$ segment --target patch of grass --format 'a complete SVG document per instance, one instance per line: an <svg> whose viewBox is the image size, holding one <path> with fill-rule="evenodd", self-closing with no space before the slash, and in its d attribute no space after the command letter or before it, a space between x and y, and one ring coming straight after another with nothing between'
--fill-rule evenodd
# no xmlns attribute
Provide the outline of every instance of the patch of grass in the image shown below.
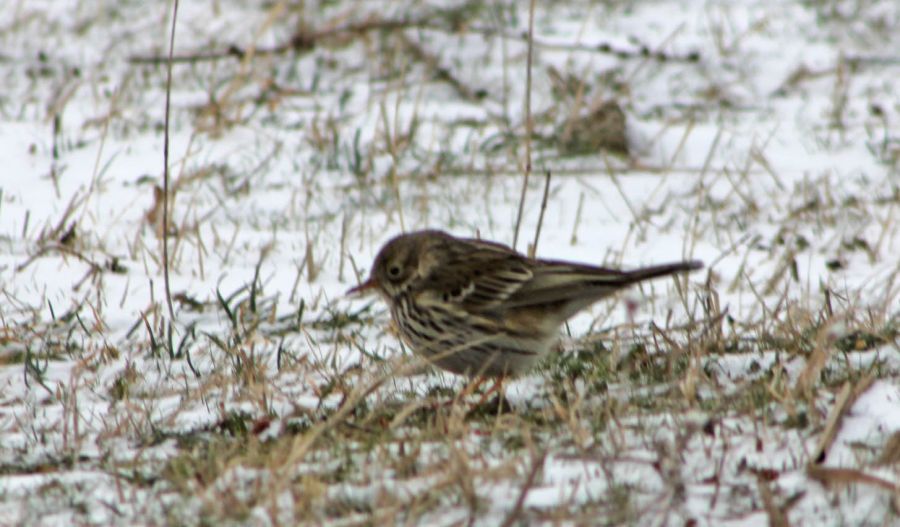
<svg viewBox="0 0 900 527"><path fill-rule="evenodd" d="M578 349L549 354L536 369L549 379L552 385L558 386L567 381L582 381L589 392L594 393L604 393L609 382L614 379L616 374L610 363L612 353L600 342L595 342L590 349Z"/></svg>

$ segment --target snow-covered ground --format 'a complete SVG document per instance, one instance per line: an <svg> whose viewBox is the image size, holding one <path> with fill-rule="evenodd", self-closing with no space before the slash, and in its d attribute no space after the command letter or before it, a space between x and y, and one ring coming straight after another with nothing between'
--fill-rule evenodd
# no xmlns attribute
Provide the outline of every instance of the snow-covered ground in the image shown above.
<svg viewBox="0 0 900 527"><path fill-rule="evenodd" d="M171 92L169 273L175 318L169 317L162 263L162 182L169 2L13 1L0 15L0 263L0 525L96 524L381 524L889 525L900 522L900 230L900 4L892 0L811 2L683 1L537 3L532 74L532 169L517 248L525 252L538 226L546 172L552 173L536 256L626 267L696 258L707 264L686 283L660 280L598 305L570 322L560 353L506 387L510 411L474 406L480 394L452 402L467 384L450 374L412 371L380 302L343 297L365 275L380 244L400 232L430 227L512 244L525 163L528 2L181 2ZM601 108L613 101L625 113L629 154L569 149L566 137L594 144Z"/></svg>

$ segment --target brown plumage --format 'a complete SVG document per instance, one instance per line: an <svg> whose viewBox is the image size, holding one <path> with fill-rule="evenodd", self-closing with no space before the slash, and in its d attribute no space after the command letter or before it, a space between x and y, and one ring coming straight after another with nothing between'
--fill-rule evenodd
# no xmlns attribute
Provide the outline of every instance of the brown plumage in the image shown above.
<svg viewBox="0 0 900 527"><path fill-rule="evenodd" d="M554 346L561 325L581 310L619 290L641 281L700 269L703 263L696 261L680 262L624 271L560 261L529 258L501 244L481 240L457 238L441 231L427 230L397 236L384 245L376 257L368 280L347 293L360 293L375 290L385 299L402 338L416 353L427 358L439 367L457 374L488 376L515 375L528 369Z"/></svg>

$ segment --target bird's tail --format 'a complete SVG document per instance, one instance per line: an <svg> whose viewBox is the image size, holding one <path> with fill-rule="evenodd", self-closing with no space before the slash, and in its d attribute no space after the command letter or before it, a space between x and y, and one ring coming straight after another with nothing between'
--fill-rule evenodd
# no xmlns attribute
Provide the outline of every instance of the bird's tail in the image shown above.
<svg viewBox="0 0 900 527"><path fill-rule="evenodd" d="M634 283L646 280L673 274L690 272L703 268L703 262L694 260L689 261L664 264L641 268L626 272L625 276L630 283Z"/></svg>

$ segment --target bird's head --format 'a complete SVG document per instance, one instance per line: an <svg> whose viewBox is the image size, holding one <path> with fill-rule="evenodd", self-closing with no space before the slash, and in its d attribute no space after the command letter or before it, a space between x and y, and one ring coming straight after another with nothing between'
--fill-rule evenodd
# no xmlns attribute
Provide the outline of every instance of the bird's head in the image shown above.
<svg viewBox="0 0 900 527"><path fill-rule="evenodd" d="M347 291L348 295L356 295L377 292L388 298L393 298L409 287L412 282L420 278L429 258L429 249L435 242L442 240L443 233L436 231L421 231L413 233L401 235L392 239L383 246L375 258L369 277L365 282Z"/></svg>

